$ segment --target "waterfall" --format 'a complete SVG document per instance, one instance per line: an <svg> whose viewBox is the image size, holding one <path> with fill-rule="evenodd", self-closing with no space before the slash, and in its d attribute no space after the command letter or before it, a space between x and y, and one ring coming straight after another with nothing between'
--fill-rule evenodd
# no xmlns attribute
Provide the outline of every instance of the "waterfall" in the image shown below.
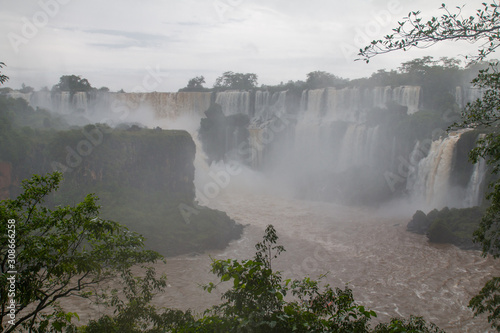
<svg viewBox="0 0 500 333"><path fill-rule="evenodd" d="M450 175L453 170L454 153L457 142L462 132L456 132L434 141L427 139L409 146L410 142L398 142L399 137L393 137L385 124L376 125L379 121L367 115L376 108L385 109L393 102L407 107L409 115L419 110L421 90L418 86L380 87L366 87L326 88L297 91L259 91L189 92L165 93L161 92L139 93L71 92L56 92L44 91L29 93L10 92L7 96L26 99L31 106L52 110L58 113L68 115L78 112L90 122L101 122L103 118L113 123L138 121L151 126L167 126L179 124L183 116L187 116L199 127L199 120L214 101L220 105L226 115L245 114L250 117L249 138L240 153L251 166L272 173L288 173L291 183L298 179L312 186L307 190L313 193L322 182L333 188L342 182L334 177L340 178L355 168L362 168L372 175L385 172L394 174L399 182L397 192L404 188L414 198L436 208L449 204L457 207L481 204L487 163L481 160L475 165L463 169L472 171L468 174L451 178L454 185L459 177L457 188L451 189ZM481 96L482 91L473 88L457 87L455 94L457 104L462 105ZM235 149L248 132L242 130L225 133L227 150ZM403 164L400 158L403 152L407 157L413 145L413 151ZM349 184L351 180L341 179Z"/></svg>
<svg viewBox="0 0 500 333"><path fill-rule="evenodd" d="M275 115L279 116L283 115L286 111L286 103L287 91L279 91L281 92L276 92L272 94L271 101L272 108L273 110Z"/></svg>
<svg viewBox="0 0 500 333"><path fill-rule="evenodd" d="M450 185L449 183L455 146L464 130L450 133L447 137L441 138L432 142L428 155L419 161L417 167L416 176L415 174L408 179L407 188L412 192L414 199L420 200L424 200L426 204L434 208L441 208L447 205L453 204L449 195Z"/></svg>
<svg viewBox="0 0 500 333"><path fill-rule="evenodd" d="M308 116L313 117L318 120L322 119L323 103L323 98L325 90L326 89L316 89L312 90L309 90L308 92L306 108Z"/></svg>
<svg viewBox="0 0 500 333"><path fill-rule="evenodd" d="M224 91L216 94L216 98L215 102L221 105L223 111L226 116L235 114L240 113L246 114L251 116L250 111L250 93L245 91Z"/></svg>
<svg viewBox="0 0 500 333"><path fill-rule="evenodd" d="M392 93L393 101L403 106L408 107L408 114L413 114L419 110L420 94L420 90L421 90L419 86L401 86L393 89Z"/></svg>
<svg viewBox="0 0 500 333"><path fill-rule="evenodd" d="M337 167L339 171L344 171L352 167L367 166L372 166L376 157L377 146L378 142L378 126L374 127L369 127L365 125L356 124L354 123L349 125L342 141L339 159L338 158L339 163Z"/></svg>
<svg viewBox="0 0 500 333"><path fill-rule="evenodd" d="M69 114L71 110L71 96L70 92L61 92L54 95L55 99L55 111L62 114Z"/></svg>
<svg viewBox="0 0 500 333"><path fill-rule="evenodd" d="M455 90L455 101L460 108L465 108L468 103L471 103L481 98L484 92L482 89L468 86L468 87L457 86Z"/></svg>
<svg viewBox="0 0 500 333"><path fill-rule="evenodd" d="M31 105L36 109L37 107L42 109L51 110L53 107L53 105L50 91L36 91L38 92L33 92L33 93L30 98L30 105Z"/></svg>
<svg viewBox="0 0 500 333"><path fill-rule="evenodd" d="M256 115L264 113L267 109L270 103L270 97L271 95L269 91L257 91L255 97L255 113Z"/></svg>
<svg viewBox="0 0 500 333"><path fill-rule="evenodd" d="M363 99L358 88L347 88L341 89L331 88L327 88L327 100L326 105L327 113L326 117L330 120L337 121L346 121L351 122L362 121L359 117L361 110L361 104L363 104Z"/></svg>
<svg viewBox="0 0 500 333"><path fill-rule="evenodd" d="M205 111L209 108L211 100L211 93L199 92L160 93L112 93L112 100L111 104L118 109L123 109L129 112L140 113L144 113L143 107L149 108L152 112L155 119L176 119L182 116L196 116L201 117Z"/></svg>
<svg viewBox="0 0 500 333"><path fill-rule="evenodd" d="M392 88L389 86L382 87L378 86L379 87L374 87L373 92L373 105L374 107L385 108L388 102L391 100L392 96Z"/></svg>
<svg viewBox="0 0 500 333"><path fill-rule="evenodd" d="M255 95L255 111L252 123L253 123L254 127L259 127L276 117L280 117L286 113L286 101L287 91L283 91L271 93L268 91L257 91Z"/></svg>
<svg viewBox="0 0 500 333"><path fill-rule="evenodd" d="M464 203L464 207L471 207L480 205L482 202L484 190L483 192L484 185L483 183L486 173L486 161L481 157L474 165L473 171L470 178L466 189ZM485 136L485 134L480 134L477 139L483 139Z"/></svg>
<svg viewBox="0 0 500 333"><path fill-rule="evenodd" d="M80 113L87 113L88 109L87 93L85 92L75 92L73 96L72 105L75 110Z"/></svg>
<svg viewBox="0 0 500 333"><path fill-rule="evenodd" d="M478 206L482 203L483 193L482 188L483 190L483 181L485 177L486 171L486 163L484 159L480 159L474 166L473 172L470 179L466 189L464 204L465 207L469 207Z"/></svg>

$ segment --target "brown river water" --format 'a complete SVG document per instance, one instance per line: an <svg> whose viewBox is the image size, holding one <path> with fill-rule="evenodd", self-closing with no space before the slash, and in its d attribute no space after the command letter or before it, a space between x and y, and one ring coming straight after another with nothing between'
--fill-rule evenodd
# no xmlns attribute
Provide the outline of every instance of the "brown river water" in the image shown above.
<svg viewBox="0 0 500 333"><path fill-rule="evenodd" d="M426 237L406 232L406 225L410 217L386 217L371 208L342 207L334 204L286 199L273 195L239 194L222 193L210 202L210 206L224 211L237 222L246 225L242 238L231 243L225 250L168 258L166 265L158 265L158 271L167 273L169 287L154 301L157 305L182 309L191 308L197 314L221 300L217 292L207 293L199 285L217 281L216 277L209 272L211 259L250 259L255 253L254 245L261 240L266 226L273 223L286 250L275 262L275 268L282 271L286 278L301 278L306 276L317 279L320 274L328 273L324 281L335 287L349 286L353 290L356 301L376 312L380 321L387 321L390 317L415 315L422 316L448 332L489 332L489 326L485 317L474 318L472 312L467 306L469 299L476 294L490 277L500 274L497 263L490 258L484 259L478 251L463 251L451 245L434 245L428 243ZM96 318L102 309L95 306L87 306L84 311L78 310L83 321L89 318Z"/></svg>

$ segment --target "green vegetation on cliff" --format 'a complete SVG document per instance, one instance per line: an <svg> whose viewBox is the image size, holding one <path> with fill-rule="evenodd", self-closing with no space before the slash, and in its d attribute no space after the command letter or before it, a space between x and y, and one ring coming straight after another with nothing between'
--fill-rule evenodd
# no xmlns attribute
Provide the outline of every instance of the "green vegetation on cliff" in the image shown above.
<svg viewBox="0 0 500 333"><path fill-rule="evenodd" d="M473 243L473 233L478 227L484 212L484 208L478 207L465 208L461 209L446 207L438 211L437 208L426 214L419 210L415 213L412 219L408 224L407 229L412 232L427 235L430 242L437 243L451 243L463 249L480 249L479 245Z"/></svg>
<svg viewBox="0 0 500 333"><path fill-rule="evenodd" d="M136 126L114 129L102 124L59 130L43 126L44 123L61 125L49 113L40 110L35 111L20 99L15 100L0 96L0 117L5 121L0 123L4 131L0 131L0 161L12 164L13 179L29 178L31 174L58 171L64 172L64 179L57 194L50 198L51 205L68 204L81 201L87 193L94 193L101 198L103 217L119 221L145 236L147 246L167 255L202 251L212 248L223 248L231 240L239 237L242 229L224 213L196 205L194 187L194 160L196 148L191 136L185 131L142 129ZM182 213L181 205L197 208L188 222ZM13 183L8 186L12 197L19 194L19 184ZM24 123L43 125L32 128L18 126Z"/></svg>
<svg viewBox="0 0 500 333"><path fill-rule="evenodd" d="M23 191L16 199L0 201L0 285L0 331L5 332L72 332L74 327L71 322L79 314L66 311L59 302L70 296L101 299L107 291L102 290L102 283L114 278L131 276L131 267L141 267L150 276L155 276L155 269L149 265L163 259L158 253L144 249L144 240L142 236L129 230L119 223L100 217L96 196L88 194L79 204L51 207L44 202L49 195L57 189L62 178L62 174L57 172L44 176L35 175L30 179L22 182ZM165 277L161 277L154 282L160 286L165 285Z"/></svg>

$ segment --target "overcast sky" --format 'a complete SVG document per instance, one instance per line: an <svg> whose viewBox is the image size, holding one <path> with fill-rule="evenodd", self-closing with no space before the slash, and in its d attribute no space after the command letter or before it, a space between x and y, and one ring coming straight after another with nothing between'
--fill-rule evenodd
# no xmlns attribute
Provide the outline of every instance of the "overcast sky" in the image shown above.
<svg viewBox="0 0 500 333"><path fill-rule="evenodd" d="M61 75L75 74L87 78L94 88L105 86L114 91L122 88L126 91L175 91L185 86L190 78L202 75L206 78L206 86L211 87L218 76L227 71L258 74L258 84L276 84L290 80L305 80L308 73L317 69L350 79L369 76L378 69L396 69L400 63L425 55L456 57L460 55L471 54L476 46L465 43L457 43L437 45L429 49L393 53L376 57L368 65L355 59L357 50L368 42L390 32L403 17L413 10L421 10L425 17L442 14L439 8L443 1L423 0L312 0L306 1L284 0L25 0L0 0L0 60L6 63L3 73L11 77L7 86L18 88L24 83L38 89L44 86L51 87L58 82ZM481 1L467 0L466 12L471 13L480 7ZM465 0L444 1L448 7L463 5Z"/></svg>

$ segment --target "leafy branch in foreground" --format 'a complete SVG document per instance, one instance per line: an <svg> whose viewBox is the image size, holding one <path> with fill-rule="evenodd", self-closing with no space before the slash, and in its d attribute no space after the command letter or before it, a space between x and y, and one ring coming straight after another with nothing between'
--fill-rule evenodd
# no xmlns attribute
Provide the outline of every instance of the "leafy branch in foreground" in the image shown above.
<svg viewBox="0 0 500 333"><path fill-rule="evenodd" d="M3 74L0 74L0 84L2 84L9 80L9 77ZM0 63L0 69L6 66L5 63L1 62Z"/></svg>
<svg viewBox="0 0 500 333"><path fill-rule="evenodd" d="M306 277L301 280L283 279L281 272L272 270L272 262L285 250L283 246L276 245L278 237L273 226L269 225L266 229L263 241L256 244L257 252L252 260L214 260L212 264L212 272L218 276L222 282L232 280L232 288L222 294L223 303L206 311L204 317L193 323L189 332L239 332L243 331L254 332L397 332L420 328L420 332L441 332L432 324L428 327L423 318L413 317L409 320L395 319L389 324L381 324L371 331L369 327L370 319L376 317L376 313L355 302L351 288L332 288L328 285L322 287L320 281L325 275L316 280ZM218 286L211 283L203 287L210 292Z"/></svg>
<svg viewBox="0 0 500 333"><path fill-rule="evenodd" d="M441 17L433 17L426 21L420 15L420 11L411 11L408 16L398 23L398 27L392 30L394 33L386 35L383 39L375 40L359 51L360 59L367 62L376 55L390 52L396 50L408 50L414 47L419 48L426 48L443 41L455 41L462 40L470 42L478 42L482 43L478 49L478 55L473 59L481 60L496 50L500 45L498 42L500 35L500 11L499 6L494 0L491 4L483 3L482 8L477 10L475 15L464 17L462 14L463 7L456 7L457 11L453 13L443 3L440 9L446 11Z"/></svg>
<svg viewBox="0 0 500 333"><path fill-rule="evenodd" d="M205 291L213 292L221 282L232 281L230 289L222 294L223 303L207 309L201 317L196 318L189 310L185 312L171 309L159 309L149 304L153 292L158 285L148 282L148 274L143 278L124 277L126 302L112 296L112 302L116 309L114 316L106 315L78 329L80 333L135 333L146 332L150 333L171 332L181 333L206 332L263 332L268 333L287 332L355 332L359 333L370 332L382 333L403 332L442 333L435 325L426 323L422 318L412 316L408 319L393 319L388 323L381 323L372 330L369 326L370 319L376 317L376 313L355 302L351 288L331 288L327 285L322 287L320 281L306 277L301 280L283 280L280 272L271 270L272 262L285 250L283 246L277 244L278 237L273 226L268 225L263 241L256 244L257 251L252 260L213 260L211 271L221 279L219 284L210 283L204 286Z"/></svg>
<svg viewBox="0 0 500 333"><path fill-rule="evenodd" d="M43 204L49 194L57 189L62 177L61 173L56 172L45 176L34 175L30 180L23 181L22 185L24 192L15 199L0 201L0 293L1 297L0 312L3 332L17 331L21 327L30 331L43 332L60 332L65 327L72 327L71 321L77 314L64 312L58 301L71 296L90 297L94 288L99 289L100 284L121 275L128 277L132 266L151 264L163 258L157 253L152 251L144 250L143 237L130 231L118 223L100 218L95 196L87 195L82 202L73 207L69 206L58 206L52 209ZM15 264L9 256L13 246L9 247L8 220L15 221ZM13 296L9 290L11 273L15 268L15 291ZM15 302L15 312L11 313L8 305ZM148 270L148 274L154 274L151 269L144 266ZM16 320L11 320L14 313Z"/></svg>

